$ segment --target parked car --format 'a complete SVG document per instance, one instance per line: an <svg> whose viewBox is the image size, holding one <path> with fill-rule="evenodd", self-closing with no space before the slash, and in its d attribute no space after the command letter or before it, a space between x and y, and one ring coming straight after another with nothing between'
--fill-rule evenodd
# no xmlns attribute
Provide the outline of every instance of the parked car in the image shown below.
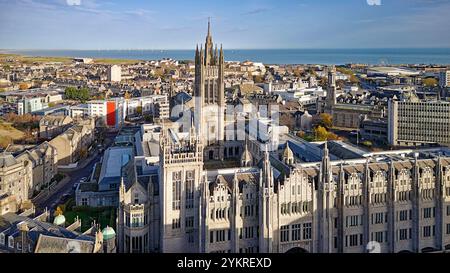
<svg viewBox="0 0 450 273"><path fill-rule="evenodd" d="M63 195L60 201L61 204L63 204L68 200L71 198L71 194L66 193L66 194Z"/></svg>

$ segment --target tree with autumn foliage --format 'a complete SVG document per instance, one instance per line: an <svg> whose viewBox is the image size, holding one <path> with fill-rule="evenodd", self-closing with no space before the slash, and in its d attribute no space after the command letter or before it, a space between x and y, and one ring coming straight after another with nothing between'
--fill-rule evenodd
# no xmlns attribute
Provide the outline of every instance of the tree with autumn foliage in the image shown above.
<svg viewBox="0 0 450 273"><path fill-rule="evenodd" d="M22 83L20 84L19 85L19 90L25 90L29 88L29 85L26 83Z"/></svg>
<svg viewBox="0 0 450 273"><path fill-rule="evenodd" d="M326 141L328 138L328 131L323 127L319 125L320 126L315 127L313 130L316 142L317 141Z"/></svg>
<svg viewBox="0 0 450 273"><path fill-rule="evenodd" d="M332 116L330 114L326 113L323 113L319 115L318 125L319 125L327 129L328 130L332 128L333 124Z"/></svg>

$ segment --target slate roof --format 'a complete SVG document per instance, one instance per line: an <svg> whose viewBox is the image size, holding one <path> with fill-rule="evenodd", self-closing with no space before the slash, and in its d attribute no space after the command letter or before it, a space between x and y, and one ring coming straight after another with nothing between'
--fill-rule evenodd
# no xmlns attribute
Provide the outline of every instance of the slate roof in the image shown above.
<svg viewBox="0 0 450 273"><path fill-rule="evenodd" d="M95 242L93 241L81 240L56 237L49 236L40 234L37 244L36 243L35 253L93 253Z"/></svg>
<svg viewBox="0 0 450 273"><path fill-rule="evenodd" d="M52 225L54 224L23 216L13 213L8 213L0 216L0 232L8 236L16 237L20 235L19 225L25 223L27 224L29 230L28 233L28 238L36 244L35 251L39 253L67 253L67 246L70 241L77 241L81 247L81 252L93 252L93 248L95 240L95 237L84 235L78 232L72 231L60 226Z"/></svg>

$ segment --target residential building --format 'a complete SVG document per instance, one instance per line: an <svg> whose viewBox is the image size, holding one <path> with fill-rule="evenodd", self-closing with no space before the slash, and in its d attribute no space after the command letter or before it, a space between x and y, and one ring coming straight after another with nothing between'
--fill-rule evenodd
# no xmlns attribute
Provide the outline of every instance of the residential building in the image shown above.
<svg viewBox="0 0 450 273"><path fill-rule="evenodd" d="M96 119L97 124L101 126L105 126L118 129L122 126L125 117L125 113L124 101L122 98L113 98L115 99L101 100L91 101L87 102L87 109L88 107L87 113L89 117L97 118Z"/></svg>
<svg viewBox="0 0 450 273"><path fill-rule="evenodd" d="M117 65L113 65L109 67L107 73L107 78L109 82L120 82L121 80L122 70L121 72L121 67Z"/></svg>
<svg viewBox="0 0 450 273"><path fill-rule="evenodd" d="M57 153L58 162L58 166L76 166L78 160L87 155L88 149L91 145L95 137L94 134L95 124L94 119L87 119L85 120L80 120L74 125L61 134L49 141L49 144L55 148Z"/></svg>
<svg viewBox="0 0 450 273"><path fill-rule="evenodd" d="M48 186L51 182L53 178L57 173L58 169L57 168L57 149L47 142L44 142L31 149L27 150L16 157L16 160L25 162L26 161L31 164L32 172L32 182L28 190L28 198L32 198L34 194L40 191L44 186Z"/></svg>
<svg viewBox="0 0 450 273"><path fill-rule="evenodd" d="M48 107L48 104L42 102L41 98L37 97L25 97L17 103L18 115L22 115L34 112L35 111L41 110Z"/></svg>
<svg viewBox="0 0 450 273"><path fill-rule="evenodd" d="M39 122L39 137L42 138L47 139L51 139L65 131L68 127L72 124L73 120L70 116L60 115L47 115L43 117L42 117Z"/></svg>
<svg viewBox="0 0 450 273"><path fill-rule="evenodd" d="M0 216L10 212L14 213L20 210L27 203L29 194L28 195L28 190L32 185L32 165L30 162L17 160L13 155L3 152L0 156Z"/></svg>

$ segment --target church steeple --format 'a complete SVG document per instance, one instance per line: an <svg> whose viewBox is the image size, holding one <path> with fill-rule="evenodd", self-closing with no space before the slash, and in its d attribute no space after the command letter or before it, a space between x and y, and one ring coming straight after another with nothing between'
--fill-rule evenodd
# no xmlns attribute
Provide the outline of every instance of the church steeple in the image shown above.
<svg viewBox="0 0 450 273"><path fill-rule="evenodd" d="M213 53L214 55L213 48L213 44L211 32L211 25L210 18L208 18L208 30L205 45L205 65L211 65L214 59L213 58Z"/></svg>
<svg viewBox="0 0 450 273"><path fill-rule="evenodd" d="M211 35L211 19L210 21L211 17L208 17L208 28L207 37L210 37Z"/></svg>

